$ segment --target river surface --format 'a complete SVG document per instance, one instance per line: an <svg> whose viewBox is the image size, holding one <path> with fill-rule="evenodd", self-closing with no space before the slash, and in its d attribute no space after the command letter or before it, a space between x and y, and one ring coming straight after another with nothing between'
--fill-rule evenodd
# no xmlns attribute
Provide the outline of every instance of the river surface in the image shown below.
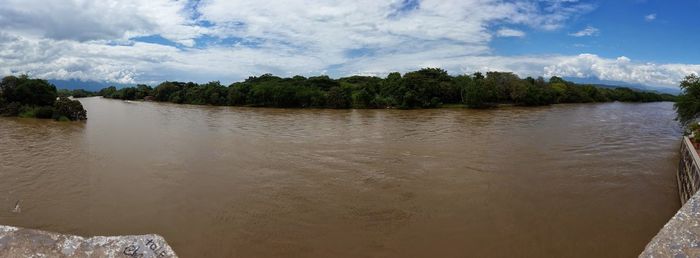
<svg viewBox="0 0 700 258"><path fill-rule="evenodd" d="M88 111L89 121L72 123L16 118L0 118L0 224L19 226L88 236L155 233L163 235L181 257L632 257L637 255L680 206L675 177L681 132L674 118L672 103L630 104L619 103L559 105L538 108L395 110L320 110L212 107L86 98L80 100ZM16 201L21 200L21 213L11 213Z"/></svg>

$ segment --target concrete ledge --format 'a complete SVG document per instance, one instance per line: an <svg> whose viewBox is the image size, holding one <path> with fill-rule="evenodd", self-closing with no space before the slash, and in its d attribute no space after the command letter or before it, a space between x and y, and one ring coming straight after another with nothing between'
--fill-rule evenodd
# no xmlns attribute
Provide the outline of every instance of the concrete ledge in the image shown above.
<svg viewBox="0 0 700 258"><path fill-rule="evenodd" d="M88 238L43 231L6 226L0 225L0 257L140 257L145 258L178 257L162 236L157 235L119 236L106 237L100 236Z"/></svg>
<svg viewBox="0 0 700 258"><path fill-rule="evenodd" d="M681 144L680 153L681 155L677 173L679 193L683 206L677 213L661 230L646 247L640 257L700 257L700 194L697 192L700 187L700 158L691 141L688 137L684 137Z"/></svg>
<svg viewBox="0 0 700 258"><path fill-rule="evenodd" d="M700 195L696 194L690 199L686 203L679 211L662 229L652 240L646 247L640 257L700 257Z"/></svg>

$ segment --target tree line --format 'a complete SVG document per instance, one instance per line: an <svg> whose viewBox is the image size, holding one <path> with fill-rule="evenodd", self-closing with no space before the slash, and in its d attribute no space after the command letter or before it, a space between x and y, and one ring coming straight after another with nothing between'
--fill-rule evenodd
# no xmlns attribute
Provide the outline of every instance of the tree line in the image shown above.
<svg viewBox="0 0 700 258"><path fill-rule="evenodd" d="M58 89L57 93L58 97L66 97L81 98L97 96L97 92L94 92L83 89L67 90L69 89Z"/></svg>
<svg viewBox="0 0 700 258"><path fill-rule="evenodd" d="M122 88L110 87L101 90L96 94L104 97L125 100L147 99L157 101L188 104L269 107L300 108L430 108L439 107L445 104L461 104L471 108L486 108L506 104L525 106L536 106L560 103L582 103L615 101L636 102L673 101L676 96L635 90L627 88L604 88L591 85L581 85L555 77L548 79L527 77L523 79L512 73L502 72L475 73L471 75L450 76L445 70L435 68L426 68L404 74L392 73L385 78L370 76L356 76L334 79L324 76L307 77L299 76L284 78L268 74L250 77L244 81L225 86L216 81L203 84L165 81L154 88L146 85Z"/></svg>
<svg viewBox="0 0 700 258"><path fill-rule="evenodd" d="M79 101L72 100L64 96L60 97L55 86L45 80L37 79L32 79L25 75L18 76L20 77L10 76L4 77L0 83L0 115L5 116L13 116L52 119L63 121L68 120L83 120L87 119L87 112Z"/></svg>

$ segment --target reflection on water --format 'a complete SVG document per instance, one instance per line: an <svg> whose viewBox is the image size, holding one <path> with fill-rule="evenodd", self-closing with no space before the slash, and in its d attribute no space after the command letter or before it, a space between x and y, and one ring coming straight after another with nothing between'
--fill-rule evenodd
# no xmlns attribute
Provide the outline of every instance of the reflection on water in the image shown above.
<svg viewBox="0 0 700 258"><path fill-rule="evenodd" d="M680 131L675 121L671 103L633 104L616 103L488 110L439 109L431 110L314 110L212 107L119 101L91 98L80 100L90 114L87 123L62 123L32 119L0 118L0 223L84 235L161 233L182 257L263 257L276 256L353 257L362 256L423 257L506 256L627 257L637 255L679 206L674 175ZM22 213L11 213L17 200L22 200Z"/></svg>

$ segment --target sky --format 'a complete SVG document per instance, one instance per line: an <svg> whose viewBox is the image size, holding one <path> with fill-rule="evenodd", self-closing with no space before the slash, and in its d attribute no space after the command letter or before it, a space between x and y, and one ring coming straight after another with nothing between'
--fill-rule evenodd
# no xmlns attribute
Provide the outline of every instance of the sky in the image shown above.
<svg viewBox="0 0 700 258"><path fill-rule="evenodd" d="M287 0L283 1L213 0L0 0L0 75L25 74L50 80L75 80L125 84L145 83L152 84L167 80L228 83L267 73L283 76L301 75L305 76L328 75L335 78L352 75L384 76L393 71L405 72L427 67L443 68L453 75L489 71L510 71L522 76L582 78L673 88L688 74L700 74L700 20L695 16L700 10L700 0L392 0Z"/></svg>

